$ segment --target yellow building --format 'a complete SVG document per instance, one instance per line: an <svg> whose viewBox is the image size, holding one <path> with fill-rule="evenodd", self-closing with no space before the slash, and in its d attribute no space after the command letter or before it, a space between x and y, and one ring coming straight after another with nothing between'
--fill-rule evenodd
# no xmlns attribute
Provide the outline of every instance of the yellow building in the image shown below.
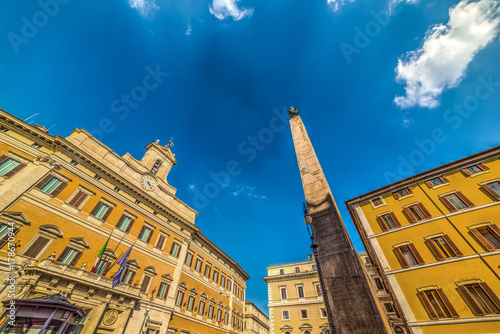
<svg viewBox="0 0 500 334"><path fill-rule="evenodd" d="M469 334L476 333L500 333L500 281L499 277L500 255L500 147L496 147L397 182L345 202L371 259L381 270L381 275L398 304L412 333L432 334L437 333Z"/></svg>
<svg viewBox="0 0 500 334"><path fill-rule="evenodd" d="M268 301L270 328L270 334L330 334L325 306L323 299L320 282L315 261L310 255L308 260L294 263L273 265L267 268L268 274L264 279L268 285Z"/></svg>
<svg viewBox="0 0 500 334"><path fill-rule="evenodd" d="M139 161L127 153L120 156L83 130L75 129L69 137L53 136L42 126L33 126L0 109L0 279L3 283L8 277L14 277L15 283L0 291L0 300L24 300L56 295L83 309L87 315L80 321L83 325L82 334L105 334L137 333L158 334L174 333L191 334L242 333L246 281L250 278L239 265L206 237L195 224L197 213L175 196L176 189L167 183L168 172L177 162L168 145L163 147L158 141L147 144L145 154ZM133 246L121 278L121 283L112 289L112 279L119 267L115 262ZM36 320L17 321L22 330L40 328ZM109 237L109 241L95 272L91 272L98 254ZM19 265L12 274L12 261Z"/></svg>
<svg viewBox="0 0 500 334"><path fill-rule="evenodd" d="M269 334L269 319L267 315L261 310L251 302L245 300L244 319L244 334Z"/></svg>

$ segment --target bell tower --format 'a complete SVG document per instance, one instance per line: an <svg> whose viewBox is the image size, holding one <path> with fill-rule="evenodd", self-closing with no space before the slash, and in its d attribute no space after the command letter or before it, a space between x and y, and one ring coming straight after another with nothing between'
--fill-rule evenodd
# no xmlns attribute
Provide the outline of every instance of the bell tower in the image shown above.
<svg viewBox="0 0 500 334"><path fill-rule="evenodd" d="M172 166L178 163L177 162L174 155L171 151L170 147L170 143L167 145L160 145L159 140L152 142L145 147L147 151L139 163L147 168L153 174L164 181L166 181L167 176Z"/></svg>

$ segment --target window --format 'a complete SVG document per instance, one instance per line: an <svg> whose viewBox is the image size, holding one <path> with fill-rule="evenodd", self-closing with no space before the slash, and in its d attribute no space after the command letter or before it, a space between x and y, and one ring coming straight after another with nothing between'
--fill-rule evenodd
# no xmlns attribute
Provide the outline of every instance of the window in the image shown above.
<svg viewBox="0 0 500 334"><path fill-rule="evenodd" d="M420 291L418 294L424 307L428 313L431 319L458 317L458 315L453 307L444 293L442 289L431 289L433 290Z"/></svg>
<svg viewBox="0 0 500 334"><path fill-rule="evenodd" d="M442 235L436 237L430 238L425 240L426 245L428 246L434 256L437 260L441 260L447 258L463 255L447 235Z"/></svg>
<svg viewBox="0 0 500 334"><path fill-rule="evenodd" d="M312 264L311 267L312 271L317 271L317 265L316 264Z"/></svg>
<svg viewBox="0 0 500 334"><path fill-rule="evenodd" d="M0 175L7 177L11 177L12 176L26 166L26 164L20 162L4 155L5 156L0 156Z"/></svg>
<svg viewBox="0 0 500 334"><path fill-rule="evenodd" d="M134 204L135 203L137 205L141 204L140 203L140 201L139 200L135 200Z"/></svg>
<svg viewBox="0 0 500 334"><path fill-rule="evenodd" d="M218 283L219 271L217 268L214 268L213 277L213 281L216 283Z"/></svg>
<svg viewBox="0 0 500 334"><path fill-rule="evenodd" d="M371 200L373 206L376 207L383 205L384 203L381 197L378 197Z"/></svg>
<svg viewBox="0 0 500 334"><path fill-rule="evenodd" d="M227 284L227 290L231 291L232 282L228 277Z"/></svg>
<svg viewBox="0 0 500 334"><path fill-rule="evenodd" d="M285 274L285 270L283 269L279 269L279 273L280 275L284 275Z"/></svg>
<svg viewBox="0 0 500 334"><path fill-rule="evenodd" d="M194 305L195 297L192 295L190 295L188 299L187 308L187 310L192 311Z"/></svg>
<svg viewBox="0 0 500 334"><path fill-rule="evenodd" d="M294 271L296 272L294 273L300 273L300 267L295 267Z"/></svg>
<svg viewBox="0 0 500 334"><path fill-rule="evenodd" d="M193 258L193 253L189 252L187 252L185 263L188 267L191 267L192 262Z"/></svg>
<svg viewBox="0 0 500 334"><path fill-rule="evenodd" d="M395 310L392 303L384 303L384 307L385 307L387 313L395 313Z"/></svg>
<svg viewBox="0 0 500 334"><path fill-rule="evenodd" d="M282 320L287 320L291 319L289 317L289 312L288 310L284 310L283 312L282 310Z"/></svg>
<svg viewBox="0 0 500 334"><path fill-rule="evenodd" d="M471 229L471 232L483 247L488 251L493 251L496 249L500 249L500 229L494 224L489 225L473 229Z"/></svg>
<svg viewBox="0 0 500 334"><path fill-rule="evenodd" d="M102 259L99 262L97 267L95 271L96 274L102 274L109 263L109 261Z"/></svg>
<svg viewBox="0 0 500 334"><path fill-rule="evenodd" d="M115 192L119 192L121 190L117 187L115 187L114 190Z"/></svg>
<svg viewBox="0 0 500 334"><path fill-rule="evenodd" d="M447 177L442 176L440 177L439 177L429 180L425 182L428 187L433 188L433 187L448 183L449 181L445 178Z"/></svg>
<svg viewBox="0 0 500 334"><path fill-rule="evenodd" d="M108 205L101 201L94 207L90 214L96 218L105 221L109 216L112 210L112 208Z"/></svg>
<svg viewBox="0 0 500 334"><path fill-rule="evenodd" d="M218 309L217 312L217 316L216 320L220 322L222 318L222 309Z"/></svg>
<svg viewBox="0 0 500 334"><path fill-rule="evenodd" d="M398 334L404 334L404 330L399 326L396 326L395 329L395 333Z"/></svg>
<svg viewBox="0 0 500 334"><path fill-rule="evenodd" d="M68 203L68 204L72 206L80 209L84 203L84 202L89 196L89 194L80 189L72 196L72 197Z"/></svg>
<svg viewBox="0 0 500 334"><path fill-rule="evenodd" d="M386 231L401 226L394 213L390 212L391 213L384 214L377 217L377 220L382 230L382 231Z"/></svg>
<svg viewBox="0 0 500 334"><path fill-rule="evenodd" d="M143 281L141 285L141 292L143 293L147 293L151 280L151 276L144 275Z"/></svg>
<svg viewBox="0 0 500 334"><path fill-rule="evenodd" d="M307 309L301 309L300 312L300 318L303 319L308 319L308 313Z"/></svg>
<svg viewBox="0 0 500 334"><path fill-rule="evenodd" d="M123 278L124 276L123 283L128 284L132 284L136 274L136 271L130 267L128 267L125 272Z"/></svg>
<svg viewBox="0 0 500 334"><path fill-rule="evenodd" d="M163 250L163 247L167 238L168 237L164 234L160 232L157 239L155 247L161 250Z"/></svg>
<svg viewBox="0 0 500 334"><path fill-rule="evenodd" d="M412 192L409 188L405 188L403 189L402 189L393 193L393 195L395 199L399 199L399 198L407 196L413 193Z"/></svg>
<svg viewBox="0 0 500 334"><path fill-rule="evenodd" d="M470 176L481 172L489 170L489 168L485 165L481 163L467 168L462 169L462 171L466 176Z"/></svg>
<svg viewBox="0 0 500 334"><path fill-rule="evenodd" d="M153 166L151 170L151 173L155 175L162 164L162 161L158 159Z"/></svg>
<svg viewBox="0 0 500 334"><path fill-rule="evenodd" d="M51 175L47 176L40 182L35 186L37 188L44 192L53 196L57 196L61 191L67 184L67 182L64 182L58 178Z"/></svg>
<svg viewBox="0 0 500 334"><path fill-rule="evenodd" d="M202 262L203 264L203 259L198 256L196 260L195 267L195 271L200 272L201 272Z"/></svg>
<svg viewBox="0 0 500 334"><path fill-rule="evenodd" d="M184 297L184 292L182 291L178 291L176 299L175 305L180 307L182 306L182 302Z"/></svg>
<svg viewBox="0 0 500 334"><path fill-rule="evenodd" d="M208 262L206 262L205 267L204 275L208 278L210 277L211 269L211 264Z"/></svg>
<svg viewBox="0 0 500 334"><path fill-rule="evenodd" d="M452 212L469 207L475 206L473 204L473 203L468 200L461 192L457 191L457 192L443 196L440 196L440 199L451 212Z"/></svg>
<svg viewBox="0 0 500 334"><path fill-rule="evenodd" d="M480 186L490 195L496 200L500 200L500 181L494 181Z"/></svg>
<svg viewBox="0 0 500 334"><path fill-rule="evenodd" d="M326 308L320 308L320 317L322 318L326 318L327 316Z"/></svg>
<svg viewBox="0 0 500 334"><path fill-rule="evenodd" d="M71 165L76 166L78 165L78 162L74 160L71 160L70 163Z"/></svg>
<svg viewBox="0 0 500 334"><path fill-rule="evenodd" d="M51 240L49 238L42 236L38 236L38 237L23 253L23 255L28 257L35 258L35 259L42 255L42 254L44 250Z"/></svg>
<svg viewBox="0 0 500 334"><path fill-rule="evenodd" d="M149 243L150 240L152 236L152 229L144 225L141 230L140 234L139 235L139 239L147 243Z"/></svg>
<svg viewBox="0 0 500 334"><path fill-rule="evenodd" d="M299 285L298 287L297 285L297 292L298 298L304 298L304 291L303 286Z"/></svg>
<svg viewBox="0 0 500 334"><path fill-rule="evenodd" d="M424 262L420 255L412 243L409 243L398 247L394 247L394 251L403 268L405 268L419 264L423 264Z"/></svg>
<svg viewBox="0 0 500 334"><path fill-rule="evenodd" d="M165 300L168 294L169 289L170 285L168 283L164 282L163 281L160 285L157 296L159 298Z"/></svg>
<svg viewBox="0 0 500 334"><path fill-rule="evenodd" d="M208 318L212 319L214 315L214 307L211 303L209 306L208 313Z"/></svg>
<svg viewBox="0 0 500 334"><path fill-rule="evenodd" d="M407 216L412 223L431 217L431 215L421 203L417 203L406 207L404 207L404 211Z"/></svg>
<svg viewBox="0 0 500 334"><path fill-rule="evenodd" d="M199 305L198 312L201 316L202 315L204 314L205 302L204 300L200 300Z"/></svg>
<svg viewBox="0 0 500 334"><path fill-rule="evenodd" d="M175 256L173 257L178 257L179 255L181 246L176 242L174 241L171 248L170 255Z"/></svg>
<svg viewBox="0 0 500 334"><path fill-rule="evenodd" d="M498 298L486 283L474 283L458 286L459 290L462 294L469 305L476 315L495 314L500 314L500 301Z"/></svg>
<svg viewBox="0 0 500 334"><path fill-rule="evenodd" d="M100 176L96 174L94 177L94 179L99 180L102 178Z"/></svg>
<svg viewBox="0 0 500 334"><path fill-rule="evenodd" d="M120 230L128 233L132 227L132 226L135 221L136 220L132 218L124 214L123 214L119 220L116 226Z"/></svg>
<svg viewBox="0 0 500 334"><path fill-rule="evenodd" d="M37 149L40 149L41 147L42 146L36 143L33 143L31 146Z"/></svg>
<svg viewBox="0 0 500 334"><path fill-rule="evenodd" d="M377 290L381 290L385 288L384 287L382 280L378 277L374 277L376 278L373 278L375 285L377 289Z"/></svg>
<svg viewBox="0 0 500 334"><path fill-rule="evenodd" d="M6 244L8 243L9 237L12 237L19 232L19 229L15 227L13 223L8 223L8 225L6 224L0 224L0 248L1 248Z"/></svg>
<svg viewBox="0 0 500 334"><path fill-rule="evenodd" d="M8 129L2 126L0 126L0 132L3 132L4 133L8 131Z"/></svg>
<svg viewBox="0 0 500 334"><path fill-rule="evenodd" d="M321 285L318 283L316 283L315 286L315 288L317 296L322 296L322 292Z"/></svg>
<svg viewBox="0 0 500 334"><path fill-rule="evenodd" d="M226 277L224 273L221 273L221 277L220 284L222 287L225 287L226 283Z"/></svg>
<svg viewBox="0 0 500 334"><path fill-rule="evenodd" d="M226 324L227 326L229 318L229 314L226 310L224 317L224 324Z"/></svg>
<svg viewBox="0 0 500 334"><path fill-rule="evenodd" d="M287 299L287 294L286 287L280 287L280 298L283 300Z"/></svg>
<svg viewBox="0 0 500 334"><path fill-rule="evenodd" d="M60 255L57 261L68 265L74 266L80 257L81 256L81 252L72 248L66 247Z"/></svg>

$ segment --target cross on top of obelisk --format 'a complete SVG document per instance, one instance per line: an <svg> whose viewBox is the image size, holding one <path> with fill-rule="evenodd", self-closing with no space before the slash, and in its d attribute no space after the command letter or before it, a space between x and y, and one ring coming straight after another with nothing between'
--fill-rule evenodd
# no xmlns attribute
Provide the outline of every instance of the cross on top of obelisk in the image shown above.
<svg viewBox="0 0 500 334"><path fill-rule="evenodd" d="M299 111L296 108L292 107L291 107L288 112L289 113L289 117L292 118L293 118L299 115Z"/></svg>

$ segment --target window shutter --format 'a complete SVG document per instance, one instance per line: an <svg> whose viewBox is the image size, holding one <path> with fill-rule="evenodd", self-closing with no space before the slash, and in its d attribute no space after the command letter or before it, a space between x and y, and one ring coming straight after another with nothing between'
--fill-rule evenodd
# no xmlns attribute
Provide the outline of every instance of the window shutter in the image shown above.
<svg viewBox="0 0 500 334"><path fill-rule="evenodd" d="M0 156L0 164L6 161L9 157L7 155L4 155Z"/></svg>
<svg viewBox="0 0 500 334"><path fill-rule="evenodd" d="M122 215L115 226L117 228L118 228L126 216L123 214ZM128 226L127 227L128 229Z"/></svg>
<svg viewBox="0 0 500 334"><path fill-rule="evenodd" d="M485 185L481 185L482 189L485 191L495 199L498 200L500 200L500 195L498 194L486 184Z"/></svg>
<svg viewBox="0 0 500 334"><path fill-rule="evenodd" d="M457 210L448 199L444 196L440 196L439 198L448 209L449 210L452 212L457 211Z"/></svg>
<svg viewBox="0 0 500 334"><path fill-rule="evenodd" d="M434 243L432 239L427 239L423 242L427 245L431 252L437 260L443 260L444 258L444 256L442 254L438 249Z"/></svg>
<svg viewBox="0 0 500 334"><path fill-rule="evenodd" d="M140 231L139 235L138 236L139 240L141 238L145 229L145 226L143 226Z"/></svg>
<svg viewBox="0 0 500 334"><path fill-rule="evenodd" d="M175 257L179 257L181 252L182 247L183 246L179 245L177 253L177 256Z"/></svg>
<svg viewBox="0 0 500 334"><path fill-rule="evenodd" d="M8 233L1 239L0 240L0 249L6 244L8 243L9 235L9 233ZM20 230L16 227L15 226L12 232L16 235L19 231Z"/></svg>
<svg viewBox="0 0 500 334"><path fill-rule="evenodd" d="M467 176L469 176L473 174L468 170L465 168L460 170L466 175Z"/></svg>
<svg viewBox="0 0 500 334"><path fill-rule="evenodd" d="M81 251L77 251L72 260L70 263L70 266L75 266L82 255L82 252Z"/></svg>
<svg viewBox="0 0 500 334"><path fill-rule="evenodd" d="M468 199L459 191L457 191L456 194L468 207L471 207L475 205Z"/></svg>
<svg viewBox="0 0 500 334"><path fill-rule="evenodd" d="M133 283L136 273L137 272L133 271L130 277L128 282L125 283L129 284L133 284Z"/></svg>
<svg viewBox="0 0 500 334"><path fill-rule="evenodd" d="M104 267L101 273L102 276L105 276L111 267L111 263L109 261ZM111 258L110 261L112 260Z"/></svg>
<svg viewBox="0 0 500 334"><path fill-rule="evenodd" d="M410 244L408 244L409 249L410 249L414 256L417 261L418 264L422 264L425 263L424 261L418 252L415 247L411 242Z"/></svg>
<svg viewBox="0 0 500 334"><path fill-rule="evenodd" d="M401 227L401 225L397 218L396 218L395 214L391 212L390 215L392 218L394 222L397 227Z"/></svg>
<svg viewBox="0 0 500 334"><path fill-rule="evenodd" d="M106 221L110 214L113 210L113 207L110 206L105 213L102 218L103 221Z"/></svg>
<svg viewBox="0 0 500 334"><path fill-rule="evenodd" d="M455 254L455 256L462 256L463 254L456 246L448 235L443 235L442 237L453 251Z"/></svg>
<svg viewBox="0 0 500 334"><path fill-rule="evenodd" d="M482 163L479 163L477 166L483 171L489 170L489 167L488 167Z"/></svg>
<svg viewBox="0 0 500 334"><path fill-rule="evenodd" d="M52 179L53 176L52 175L48 175L44 177L35 187L39 189L43 187L50 179Z"/></svg>
<svg viewBox="0 0 500 334"><path fill-rule="evenodd" d="M152 229L149 234L146 242L149 243L152 237L154 231Z"/></svg>
<svg viewBox="0 0 500 334"><path fill-rule="evenodd" d="M445 176L441 176L440 178L443 182L444 183L449 183L449 181Z"/></svg>
<svg viewBox="0 0 500 334"><path fill-rule="evenodd" d="M129 226L128 224L126 231L128 234L131 229L133 224L134 224L135 220L136 219L133 219L129 222Z"/></svg>
<svg viewBox="0 0 500 334"><path fill-rule="evenodd" d="M484 237L480 232L478 229L471 229L470 232L475 236L478 241L487 251L492 251L496 249L484 238Z"/></svg>
<svg viewBox="0 0 500 334"><path fill-rule="evenodd" d="M416 217L412 214L408 207L406 207L402 209L404 210L404 211L407 216L412 223L418 222L417 221Z"/></svg>
<svg viewBox="0 0 500 334"><path fill-rule="evenodd" d="M21 163L18 165L10 171L3 176L7 177L11 177L12 176L22 169L27 165L23 163Z"/></svg>
<svg viewBox="0 0 500 334"><path fill-rule="evenodd" d="M425 309L429 315L431 319L438 319L438 317L431 304L426 295L424 291L421 291L417 293Z"/></svg>
<svg viewBox="0 0 500 334"><path fill-rule="evenodd" d="M418 206L424 214L425 216L425 218L430 218L432 217L430 213L428 211L423 205L422 203L418 203Z"/></svg>
<svg viewBox="0 0 500 334"><path fill-rule="evenodd" d="M376 218L382 230L383 231L387 231L388 229L386 225L381 216L380 216Z"/></svg>
<svg viewBox="0 0 500 334"><path fill-rule="evenodd" d="M476 315L483 315L485 314L482 309L477 303L466 287L467 286L461 285L459 286L458 287L458 291L459 290L466 301L467 303Z"/></svg>
<svg viewBox="0 0 500 334"><path fill-rule="evenodd" d="M500 309L500 300L486 283L482 282L483 283L479 283L480 286L488 296L495 305L496 307Z"/></svg>
<svg viewBox="0 0 500 334"><path fill-rule="evenodd" d="M69 203L71 205L75 207L79 207L83 201L87 196L88 195L84 192L79 190L78 192L72 199Z"/></svg>
<svg viewBox="0 0 500 334"><path fill-rule="evenodd" d="M97 211L102 203L100 200L91 212L90 215L94 216Z"/></svg>
<svg viewBox="0 0 500 334"><path fill-rule="evenodd" d="M449 300L444 293L442 289L436 289L436 291L447 308L453 318L455 318L459 317L458 314L452 305Z"/></svg>
<svg viewBox="0 0 500 334"><path fill-rule="evenodd" d="M403 268L405 268L409 267L409 266L401 251L399 247L395 247L393 250L395 254Z"/></svg>
<svg viewBox="0 0 500 334"><path fill-rule="evenodd" d="M399 194L400 193L394 192L393 191L393 195L395 199L397 199L401 197Z"/></svg>
<svg viewBox="0 0 500 334"><path fill-rule="evenodd" d="M28 257L34 258L39 255L41 251L49 241L47 238L39 236L31 246L22 254Z"/></svg>
<svg viewBox="0 0 500 334"><path fill-rule="evenodd" d="M161 234L160 233L159 238L157 242L157 246L156 247L161 249L163 246L164 240L164 236L165 235Z"/></svg>
<svg viewBox="0 0 500 334"><path fill-rule="evenodd" d="M494 224L487 226L487 228L490 232L491 233L495 235L496 235L497 238L500 238L500 228L499 228Z"/></svg>
<svg viewBox="0 0 500 334"><path fill-rule="evenodd" d="M61 184L54 189L51 193L52 196L57 196L62 190L63 189L67 186L68 183L63 181L62 180Z"/></svg>
<svg viewBox="0 0 500 334"><path fill-rule="evenodd" d="M425 181L426 185L430 188L433 188L434 186L431 181Z"/></svg>
<svg viewBox="0 0 500 334"><path fill-rule="evenodd" d="M142 293L146 293L148 288L149 283L151 279L151 277L146 275L143 280L141 287L141 291Z"/></svg>
<svg viewBox="0 0 500 334"><path fill-rule="evenodd" d="M69 248L70 247L65 247L65 248L60 254L56 261L60 262L66 253L68 252Z"/></svg>

